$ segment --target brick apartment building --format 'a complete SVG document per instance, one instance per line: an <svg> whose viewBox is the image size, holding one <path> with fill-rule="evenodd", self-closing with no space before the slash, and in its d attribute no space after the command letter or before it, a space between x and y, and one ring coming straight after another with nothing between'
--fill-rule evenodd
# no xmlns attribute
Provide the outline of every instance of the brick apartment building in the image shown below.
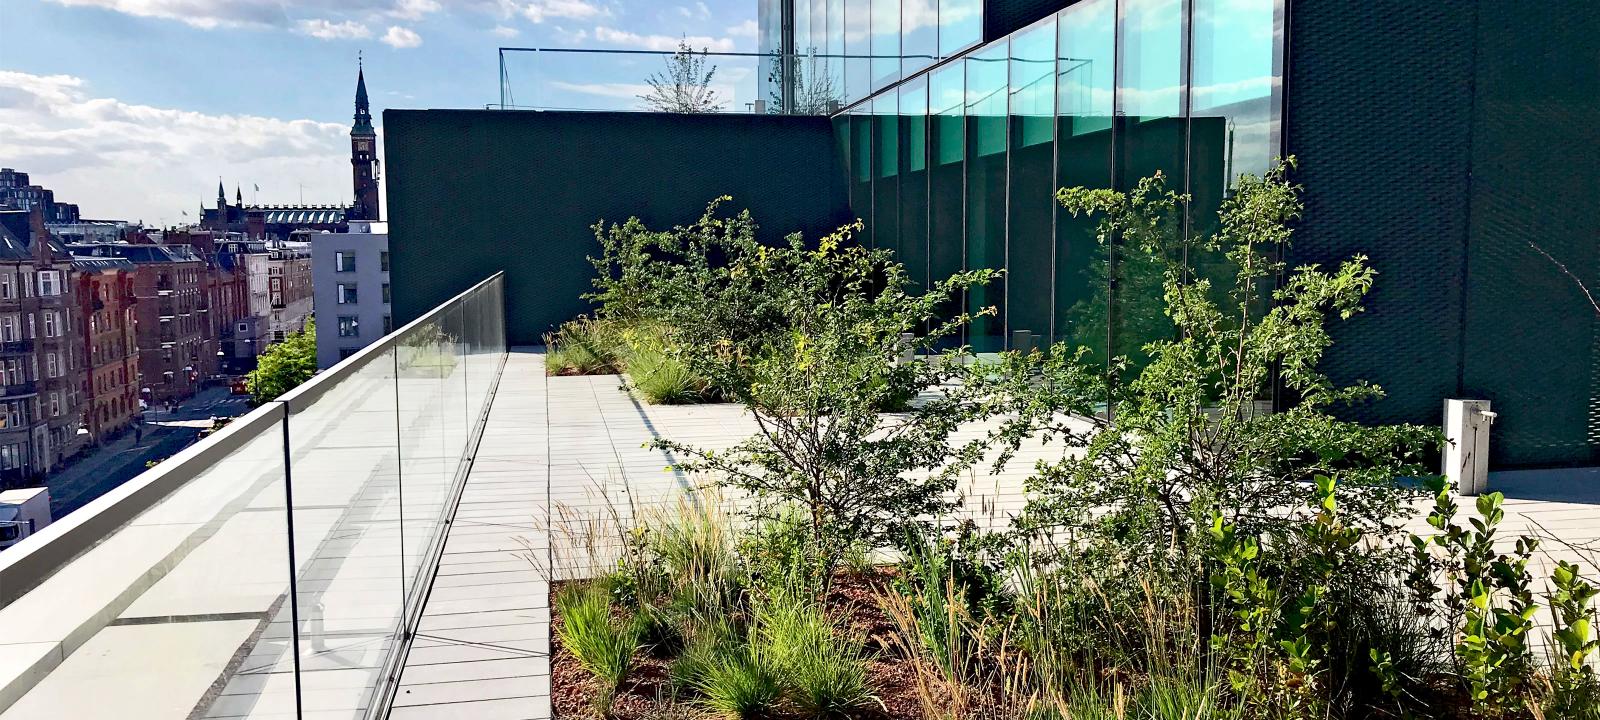
<svg viewBox="0 0 1600 720"><path fill-rule="evenodd" d="M83 404L84 426L92 443L102 443L129 428L139 413L140 380L136 331L135 264L123 258L74 257L72 263L76 278L79 311L77 329L81 339L85 370L83 384Z"/></svg>
<svg viewBox="0 0 1600 720"><path fill-rule="evenodd" d="M72 253L79 256L126 259L134 265L133 284L139 369L142 376L141 397L151 404L181 401L193 396L199 388L207 370L216 366L217 338L208 333L201 309L204 303L203 292L206 263L190 246L135 243L104 243L71 246Z"/></svg>
<svg viewBox="0 0 1600 720"><path fill-rule="evenodd" d="M201 378L240 374L254 368L253 340L239 331L239 324L250 317L250 288L245 255L265 251L263 242L251 242L238 233L189 228L164 233L162 243L169 246L189 246L205 265L200 284L200 297L197 310L203 333L209 343L199 359Z"/></svg>
<svg viewBox="0 0 1600 720"><path fill-rule="evenodd" d="M88 435L81 433L82 351L76 340L77 294L71 282L71 257L45 230L42 208L27 211L0 211L0 487L35 480L84 448Z"/></svg>

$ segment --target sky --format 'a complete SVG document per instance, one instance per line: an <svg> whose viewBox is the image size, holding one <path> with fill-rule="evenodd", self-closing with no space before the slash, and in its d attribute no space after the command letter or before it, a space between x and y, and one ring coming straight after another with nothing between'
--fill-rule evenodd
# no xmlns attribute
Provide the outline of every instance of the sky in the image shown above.
<svg viewBox="0 0 1600 720"><path fill-rule="evenodd" d="M240 187L247 203L339 203L351 200L349 139L358 52L363 58L375 121L389 108L480 108L501 100L498 46L671 50L681 39L714 51L755 51L755 0L0 0L0 150L0 165L31 173L32 182L54 189L57 201L79 203L83 217L168 225L195 221L200 204L214 205L219 176L231 199ZM633 106L644 78L662 66L659 57L592 56L517 53L506 62L512 101L519 105L607 109ZM754 64L730 57L716 80L731 104L746 101Z"/></svg>

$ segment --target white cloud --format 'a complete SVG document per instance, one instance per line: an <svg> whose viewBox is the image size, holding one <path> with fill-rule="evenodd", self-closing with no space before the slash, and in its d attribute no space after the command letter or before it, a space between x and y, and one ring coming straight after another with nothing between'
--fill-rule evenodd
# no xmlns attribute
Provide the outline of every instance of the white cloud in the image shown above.
<svg viewBox="0 0 1600 720"><path fill-rule="evenodd" d="M593 36L598 42L624 46L633 49L643 49L663 51L673 51L678 49L680 41L685 41L695 50L707 50L715 52L729 52L734 50L734 41L730 38L716 38L705 36L689 36L685 37L653 34L645 35L603 26L595 27Z"/></svg>
<svg viewBox="0 0 1600 720"><path fill-rule="evenodd" d="M301 20L297 25L297 32L323 40L354 39L362 39L371 37L371 30L363 24L353 21L334 22L326 19Z"/></svg>
<svg viewBox="0 0 1600 720"><path fill-rule="evenodd" d="M419 34L407 28L399 26L391 26L380 40L384 43L398 49L413 48L422 45L422 39Z"/></svg>
<svg viewBox="0 0 1600 720"><path fill-rule="evenodd" d="M515 28L502 25L496 25L490 32L495 35L504 38L514 38L519 35L519 31Z"/></svg>
<svg viewBox="0 0 1600 720"><path fill-rule="evenodd" d="M306 202L331 203L349 200L348 127L340 124L244 115L218 115L129 103L112 98L92 96L82 79L65 75L46 76L0 70L0 149L8 165L31 173L36 182L53 188L61 201L79 203L85 216L174 223L198 219L194 215L199 203L211 201L219 174L232 186L260 184L262 203L297 202L303 185Z"/></svg>
<svg viewBox="0 0 1600 720"><path fill-rule="evenodd" d="M225 27L273 27L296 30L301 19L307 16L318 17L332 16L367 20L384 15L409 19L417 19L442 7L437 0L50 0L62 5L99 8L134 16L178 21L202 29Z"/></svg>
<svg viewBox="0 0 1600 720"><path fill-rule="evenodd" d="M394 9L389 13L398 18L415 21L430 13L435 12L441 9L440 3L435 0L397 0Z"/></svg>
<svg viewBox="0 0 1600 720"><path fill-rule="evenodd" d="M757 36L759 29L757 21L748 19L738 24L727 28L725 32L731 37L752 38Z"/></svg>
<svg viewBox="0 0 1600 720"><path fill-rule="evenodd" d="M652 88L646 83L574 83L562 81L551 81L550 86L554 89L586 95L618 99L636 100L639 96L649 94Z"/></svg>
<svg viewBox="0 0 1600 720"><path fill-rule="evenodd" d="M588 0L531 0L520 8L521 14L533 23L541 23L550 18L585 19L608 16L610 12L604 7Z"/></svg>

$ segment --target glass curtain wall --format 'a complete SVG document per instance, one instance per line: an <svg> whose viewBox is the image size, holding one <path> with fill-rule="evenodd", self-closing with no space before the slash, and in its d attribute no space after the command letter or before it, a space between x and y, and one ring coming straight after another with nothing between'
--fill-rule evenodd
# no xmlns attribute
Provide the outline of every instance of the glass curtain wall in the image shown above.
<svg viewBox="0 0 1600 720"><path fill-rule="evenodd" d="M873 210L871 222L873 246L894 251L897 257L902 257L899 237L900 197L899 165L900 155L898 104L898 93L884 93L874 98L871 120L874 131L872 154L873 158Z"/></svg>
<svg viewBox="0 0 1600 720"><path fill-rule="evenodd" d="M965 74L961 63L955 62L937 68L928 75L929 209L928 245L930 282L937 282L958 272L964 267L965 249ZM951 344L962 342L964 338L948 338Z"/></svg>
<svg viewBox="0 0 1600 720"><path fill-rule="evenodd" d="M929 200L928 81L926 76L914 76L898 87L899 157L900 180L899 189L899 236L900 260L905 265L914 290L919 291L928 287L930 271L928 250Z"/></svg>
<svg viewBox="0 0 1600 720"><path fill-rule="evenodd" d="M795 58L791 66L795 75L793 112L804 114L822 114L859 101L921 71L944 59L954 57L977 46L982 40L983 0L794 0L793 32ZM758 96L767 100L769 113L782 111L783 64L779 57L783 47L783 0L758 0L758 52L771 57L758 79Z"/></svg>
<svg viewBox="0 0 1600 720"><path fill-rule="evenodd" d="M985 47L969 55L964 62L966 72L967 160L966 269L1005 268L1006 251L1008 118L1008 42L1002 41ZM968 293L967 310L972 313L988 313L975 319L969 328L968 342L977 352L995 352L1005 345L1005 288L1008 278L1000 277L987 285L972 288Z"/></svg>
<svg viewBox="0 0 1600 720"><path fill-rule="evenodd" d="M1059 17L1056 77L1057 104L1056 151L1056 187L1110 187L1113 183L1116 0L1086 0L1063 11ZM1074 217L1057 204L1053 206L1055 241L1053 339L1092 350L1092 361L1103 364L1108 361L1109 249L1097 242L1094 218Z"/></svg>
<svg viewBox="0 0 1600 720"><path fill-rule="evenodd" d="M1189 238L1214 231L1216 210L1240 173L1261 174L1280 151L1284 0L1083 0L1008 37L973 49L982 16L969 0L895 0L901 19L901 72L918 67L910 56L934 42L933 55L957 55L856 106L839 118L842 150L851 168L851 196L856 215L867 221L868 242L895 250L915 280L930 283L964 268L1006 268L1004 281L972 291L962 301L968 312L994 306L997 312L972 324L963 340L982 353L1010 346L1017 331L1089 348L1098 363L1126 354L1139 368L1143 345L1174 334L1162 300L1163 262L1097 242L1094 219L1074 218L1055 203L1055 189L1076 186L1130 190L1138 180L1160 171L1171 191L1191 193L1194 202L1173 218L1177 232L1170 259L1190 261L1204 277L1226 278L1225 264L1190 245ZM931 14L939 29L929 35L923 22Z"/></svg>
<svg viewBox="0 0 1600 720"><path fill-rule="evenodd" d="M1056 33L1056 20L1053 16L1013 35L1010 40L1008 95L1010 160L1008 190L1006 277L1008 319L1006 336L1014 341L1019 331L1047 339L1051 330L1053 247L1054 166Z"/></svg>

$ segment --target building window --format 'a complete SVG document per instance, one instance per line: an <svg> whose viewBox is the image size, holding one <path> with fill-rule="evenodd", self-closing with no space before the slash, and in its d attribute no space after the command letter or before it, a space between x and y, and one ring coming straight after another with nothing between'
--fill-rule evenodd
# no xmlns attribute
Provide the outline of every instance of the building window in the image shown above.
<svg viewBox="0 0 1600 720"><path fill-rule="evenodd" d="M335 268L337 272L351 272L355 271L355 256L353 252L340 251L335 253Z"/></svg>
<svg viewBox="0 0 1600 720"><path fill-rule="evenodd" d="M10 273L0 273L0 299L15 299L15 290L13 282L13 275Z"/></svg>
<svg viewBox="0 0 1600 720"><path fill-rule="evenodd" d="M358 352L361 348L353 347L345 347L339 349L339 356L341 360L348 358Z"/></svg>
<svg viewBox="0 0 1600 720"><path fill-rule="evenodd" d="M61 413L60 394L57 392L52 391L50 394L50 413L51 417L59 417Z"/></svg>
<svg viewBox="0 0 1600 720"><path fill-rule="evenodd" d="M390 268L390 257L388 251L380 251L380 270L383 272L389 272Z"/></svg>
<svg viewBox="0 0 1600 720"><path fill-rule="evenodd" d="M359 321L358 317L352 316L339 316L337 319L338 337L359 337Z"/></svg>
<svg viewBox="0 0 1600 720"><path fill-rule="evenodd" d="M382 321L383 334L387 335L393 332L392 320L392 316L385 314Z"/></svg>
<svg viewBox="0 0 1600 720"><path fill-rule="evenodd" d="M337 293L336 302L339 304L353 304L357 302L357 289L355 284L339 284L337 287Z"/></svg>
<svg viewBox="0 0 1600 720"><path fill-rule="evenodd" d="M248 331L248 324L244 323L237 323L237 332L243 333Z"/></svg>
<svg viewBox="0 0 1600 720"><path fill-rule="evenodd" d="M43 313L44 323L45 337L58 337L58 316L56 311L46 311ZM41 272L41 280L43 275Z"/></svg>
<svg viewBox="0 0 1600 720"><path fill-rule="evenodd" d="M391 303L391 292L389 283L383 283L381 287L382 301L383 303L387 304Z"/></svg>
<svg viewBox="0 0 1600 720"><path fill-rule="evenodd" d="M51 297L61 295L61 290L60 271L50 270L38 271L39 293L40 297Z"/></svg>

